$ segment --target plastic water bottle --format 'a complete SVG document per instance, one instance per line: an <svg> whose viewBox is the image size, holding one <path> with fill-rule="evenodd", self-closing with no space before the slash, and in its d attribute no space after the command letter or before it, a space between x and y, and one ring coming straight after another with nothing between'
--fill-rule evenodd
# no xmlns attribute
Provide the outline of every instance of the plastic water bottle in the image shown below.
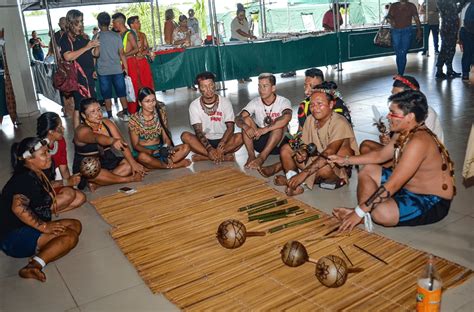
<svg viewBox="0 0 474 312"><path fill-rule="evenodd" d="M440 311L441 298L442 284L441 280L434 266L434 259L431 254L429 257L423 273L418 280L417 289L416 302L417 300L416 308L417 312L431 312Z"/></svg>

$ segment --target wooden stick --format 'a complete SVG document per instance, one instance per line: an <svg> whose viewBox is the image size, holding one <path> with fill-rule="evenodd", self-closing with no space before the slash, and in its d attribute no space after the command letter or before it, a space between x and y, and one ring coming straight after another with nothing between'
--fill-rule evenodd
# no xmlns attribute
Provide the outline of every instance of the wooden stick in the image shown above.
<svg viewBox="0 0 474 312"><path fill-rule="evenodd" d="M305 210L299 209L292 213L285 214L281 214L258 220L259 223L271 222L272 221L284 218L292 217L306 213L305 212Z"/></svg>
<svg viewBox="0 0 474 312"><path fill-rule="evenodd" d="M389 263L384 260L373 254L359 246L355 244L353 244L353 246L369 255L383 263L387 265L389 265L387 264Z"/></svg>
<svg viewBox="0 0 474 312"><path fill-rule="evenodd" d="M305 240L305 242L309 242L320 241L328 239L343 237L351 236L350 235L350 233L344 233L346 234L341 234L326 236L319 237L314 239L309 239Z"/></svg>
<svg viewBox="0 0 474 312"><path fill-rule="evenodd" d="M279 215L284 215L290 213L292 213L300 209L300 207L298 206L294 206L289 208L278 210L271 212L258 215L252 215L247 218L249 219L247 220L252 221L260 219L263 219L274 216Z"/></svg>
<svg viewBox="0 0 474 312"><path fill-rule="evenodd" d="M287 223L273 227L268 230L269 233L273 233L290 227L302 224L313 221L319 219L320 216L318 215L314 215L305 218Z"/></svg>
<svg viewBox="0 0 474 312"><path fill-rule="evenodd" d="M257 207L248 211L247 210L248 215L252 215L256 213L262 212L262 211L274 208L288 203L287 199L283 200L282 200L272 203L262 206Z"/></svg>
<svg viewBox="0 0 474 312"><path fill-rule="evenodd" d="M351 265L352 266L354 266L352 262L345 252L344 251L340 245L338 246L341 251L346 258L349 262Z"/></svg>
<svg viewBox="0 0 474 312"><path fill-rule="evenodd" d="M240 212L255 208L269 203L276 202L277 200L278 199L274 197L274 198L267 199L259 202L242 207L241 207L237 210Z"/></svg>

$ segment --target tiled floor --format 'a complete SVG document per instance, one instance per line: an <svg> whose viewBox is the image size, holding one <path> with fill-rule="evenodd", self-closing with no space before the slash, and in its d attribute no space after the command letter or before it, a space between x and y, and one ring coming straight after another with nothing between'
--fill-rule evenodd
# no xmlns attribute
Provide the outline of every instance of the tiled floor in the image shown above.
<svg viewBox="0 0 474 312"><path fill-rule="evenodd" d="M31 280L23 280L17 276L17 272L25 263L25 259L12 259L0 253L0 311L173 311L178 309L161 295L153 295L120 251L108 234L109 227L88 203L75 211L65 213L64 217L77 218L83 223L83 232L79 244L69 255L47 266L45 270L48 280L44 284ZM443 123L446 144L456 164L456 178L458 185L458 194L454 201L449 216L437 224L410 228L386 228L376 227L376 231L403 243L430 252L474 269L474 212L472 208L474 200L474 188L466 189L462 186L460 176L467 138L474 115L473 87L458 79L447 81L436 81L433 76L434 58L414 54L409 56L407 73L417 77L429 100L429 104L437 111ZM387 111L386 100L390 91L395 66L392 56L344 64L344 72L323 68L328 78L337 82L345 100L350 106L358 140L376 137L376 130L372 125L371 105L377 105L381 111ZM198 94L185 88L157 94L168 106L171 127L175 141L179 142L179 133L190 128L188 124L187 106ZM334 191L317 189L300 195L300 199L327 212L337 205L355 206L356 202L355 192L356 180L353 176L350 186ZM24 119L21 128L13 130L9 120L5 120L0 132L0 162L0 185L4 184L10 175L9 160L9 147L13 141L35 133L35 118ZM443 297L443 307L445 311L473 311L474 279L457 288L446 292ZM257 95L257 82L255 78L251 84L240 85L235 81L226 82L226 95L230 98L237 113L252 98ZM295 106L303 96L303 72L299 72L296 78L278 79L278 93L290 99ZM200 162L187 169L151 172L145 179L145 184L176 178L214 167L209 162ZM90 199L116 192L116 185L99 189L95 194L88 194ZM223 164L242 168L245 159L245 151L239 150L236 164ZM59 111L59 107L42 100L43 109ZM71 140L72 132L68 119L67 140ZM458 52L455 61L455 68L459 69L460 57ZM295 117L291 124L294 131L297 123ZM117 120L121 128L125 130L126 125ZM249 174L257 176L255 172L245 171ZM72 160L72 149L68 157Z"/></svg>

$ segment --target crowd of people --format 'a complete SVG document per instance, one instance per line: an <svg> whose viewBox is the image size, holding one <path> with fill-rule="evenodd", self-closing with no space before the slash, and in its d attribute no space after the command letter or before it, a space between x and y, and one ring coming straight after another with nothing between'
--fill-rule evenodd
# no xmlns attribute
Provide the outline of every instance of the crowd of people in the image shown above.
<svg viewBox="0 0 474 312"><path fill-rule="evenodd" d="M407 59L407 54L412 42L412 22L414 21L417 27L416 40L421 43L422 37L422 30L419 16L421 15L428 26L427 31L432 34L435 53L437 56L435 77L439 79L449 79L461 77L465 81L469 80L470 69L474 61L474 6L472 0L461 0L459 4L455 1L451 0L427 0L421 4L419 10L415 4L406 0L402 0L388 5L385 19L391 24L391 38L396 57L397 70L399 75L404 75ZM453 60L456 50L456 44L459 44L463 53L461 65L462 73L454 72L453 65ZM428 55L428 47L426 45L422 55ZM441 49L439 46L439 34L441 37Z"/></svg>
<svg viewBox="0 0 474 312"><path fill-rule="evenodd" d="M230 99L217 94L215 73L203 72L196 76L195 83L201 95L190 103L188 113L192 130L180 134L182 145L173 142L165 105L157 100L147 60L151 55L146 37L140 30L140 22L138 16L126 17L121 13L110 15L104 11L98 15L98 31L91 40L84 34L83 15L79 10L70 10L60 22L63 27L54 35L59 53L66 61L77 60L79 90L63 96L74 99L74 159L72 165L67 162L67 145L60 116L51 112L43 113L37 120L37 136L26 138L11 146L11 165L14 172L0 194L0 249L10 256L20 258L28 257L29 261L19 272L21 277L45 281L44 267L49 263L64 256L77 245L82 228L79 220L57 218L61 213L80 207L87 199L83 189L94 190L101 186L142 181L150 170L189 167L192 162L209 161L216 163L235 160L235 152L242 148L248 153L244 168L257 171L266 178L272 177L275 185L283 186L287 196L298 195L315 187L332 190L345 186L353 174L357 174L357 203L355 208L335 207L333 213L341 223L339 231L349 231L362 222L368 231L372 231L372 222L385 226L419 225L437 222L447 215L455 192L453 164L443 142L443 131L435 111L431 108L416 79L411 76L398 75L394 77L392 90L387 90L389 107L387 131L380 132L380 140L357 143L349 110L334 82L325 80L323 72L316 68L306 70L302 102L297 105L298 133L289 136L289 125L294 112L290 100L278 94L276 77L270 72L258 75L258 95L236 114ZM112 87L123 106L119 117L128 121L128 140L111 118ZM81 163L87 157L97 157L101 169L95 177L81 176ZM189 40L190 33L176 34L188 26L185 15L168 35L170 40ZM248 38L252 36L245 26L245 12L239 11L234 35ZM127 100L123 71L130 77L136 90L134 102ZM92 80L99 79L100 89L105 102L105 117ZM267 164L268 155L279 155L279 162ZM388 10L393 19L401 9L393 5ZM407 25L394 22L399 26L402 38ZM167 12L167 22L173 23L173 11ZM363 166L356 172L353 166ZM190 20L195 14L189 11Z"/></svg>

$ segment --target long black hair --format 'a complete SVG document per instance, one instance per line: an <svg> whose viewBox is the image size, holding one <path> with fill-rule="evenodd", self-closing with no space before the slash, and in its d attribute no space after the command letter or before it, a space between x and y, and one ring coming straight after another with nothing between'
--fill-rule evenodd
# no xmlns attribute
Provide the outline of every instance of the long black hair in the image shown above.
<svg viewBox="0 0 474 312"><path fill-rule="evenodd" d="M174 142L173 142L171 134L168 128L164 122L164 120L162 114L162 108L164 111L164 103L160 102L157 100L155 109L156 109L160 124L164 130L171 142L171 145L174 146ZM155 95L156 98L156 96L155 92L152 88L144 87L139 90L138 95L138 102L142 102L147 96L151 95Z"/></svg>
<svg viewBox="0 0 474 312"><path fill-rule="evenodd" d="M37 143L42 142L41 138L35 137L27 137L20 142L16 142L12 144L11 149L11 165L13 169L14 173L22 172L25 168L25 160L22 155L28 150L32 155L35 151L34 148Z"/></svg>
<svg viewBox="0 0 474 312"><path fill-rule="evenodd" d="M60 123L60 117L57 113L51 112L44 112L37 120L37 130L36 132L38 137L42 139L45 138L50 130L54 130L57 128Z"/></svg>

